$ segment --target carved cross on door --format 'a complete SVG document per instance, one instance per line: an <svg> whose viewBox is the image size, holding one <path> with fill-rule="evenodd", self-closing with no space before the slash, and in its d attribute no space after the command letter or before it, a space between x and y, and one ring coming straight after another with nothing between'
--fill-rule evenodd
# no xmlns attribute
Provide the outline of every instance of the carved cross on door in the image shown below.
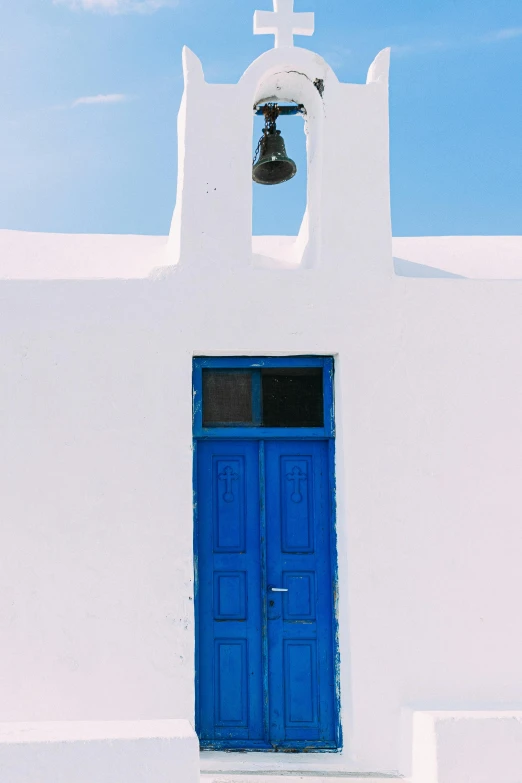
<svg viewBox="0 0 522 783"><path fill-rule="evenodd" d="M232 482L238 479L238 475L233 470L231 466L227 466L222 473L219 474L219 479L225 481L225 492L223 495L223 500L226 502L232 502L234 499L234 495L232 489Z"/></svg>
<svg viewBox="0 0 522 783"><path fill-rule="evenodd" d="M301 489L301 481L307 480L307 476L298 466L294 466L290 473L286 475L287 480L293 482L293 491L291 497L292 501L296 503L301 502L302 498Z"/></svg>

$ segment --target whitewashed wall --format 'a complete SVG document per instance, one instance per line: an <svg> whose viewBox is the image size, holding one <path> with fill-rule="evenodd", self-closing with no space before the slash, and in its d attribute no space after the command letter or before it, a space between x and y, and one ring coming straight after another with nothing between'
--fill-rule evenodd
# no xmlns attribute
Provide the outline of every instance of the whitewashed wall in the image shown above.
<svg viewBox="0 0 522 783"><path fill-rule="evenodd" d="M520 473L522 466L522 289L519 283L394 277L389 216L387 83L370 79L369 85L347 85L323 121L329 140L322 165L321 238L303 269L266 269L251 256L249 209L239 205L233 221L223 207L239 182L246 187L243 162L225 192L208 190L195 156L207 143L202 134L184 164L171 240L160 248L156 239L131 255L129 279L150 255L161 269L146 279L52 281L52 243L46 247L46 280L0 280L0 498L0 721L192 718L194 709L192 516L191 373L192 355L334 354L335 360L342 709L346 770L407 771L411 740L408 709L491 709L522 701ZM122 258L133 239L109 239L97 247L108 258L104 276L122 277ZM189 113L201 110L185 95L180 130L190 138ZM77 240L71 239L70 269L78 262ZM23 256L30 268L34 260L24 244ZM19 246L12 236L10 262ZM67 255L61 237L60 264ZM249 203L250 183L242 196Z"/></svg>

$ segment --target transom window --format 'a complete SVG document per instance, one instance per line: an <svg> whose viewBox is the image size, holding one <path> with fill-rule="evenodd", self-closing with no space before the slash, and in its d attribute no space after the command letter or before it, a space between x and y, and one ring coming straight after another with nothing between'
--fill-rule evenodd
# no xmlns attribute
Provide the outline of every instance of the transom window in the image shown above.
<svg viewBox="0 0 522 783"><path fill-rule="evenodd" d="M265 432L272 429L278 431L282 429L313 430L310 434L331 434L327 431L333 418L333 401L331 397L333 362L331 358L315 357L278 357L258 359L239 357L227 359L199 358L194 360L195 430L200 427L210 435L216 434L218 429L261 429Z"/></svg>
<svg viewBox="0 0 522 783"><path fill-rule="evenodd" d="M203 369L203 427L244 425L268 427L324 427L324 413L322 368L287 368L280 368L241 370L221 370Z"/></svg>

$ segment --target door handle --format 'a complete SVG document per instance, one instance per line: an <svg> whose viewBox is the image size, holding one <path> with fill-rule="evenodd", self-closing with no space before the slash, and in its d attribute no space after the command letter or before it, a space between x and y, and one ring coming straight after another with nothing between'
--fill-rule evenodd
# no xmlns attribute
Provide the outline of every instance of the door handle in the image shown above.
<svg viewBox="0 0 522 783"><path fill-rule="evenodd" d="M269 586L269 591L276 592L287 592L289 591L288 588L281 588Z"/></svg>

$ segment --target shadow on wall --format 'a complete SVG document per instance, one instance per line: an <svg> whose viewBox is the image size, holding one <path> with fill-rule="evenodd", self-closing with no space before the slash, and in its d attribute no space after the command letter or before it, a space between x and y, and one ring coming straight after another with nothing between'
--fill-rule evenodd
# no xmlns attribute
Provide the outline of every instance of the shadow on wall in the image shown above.
<svg viewBox="0 0 522 783"><path fill-rule="evenodd" d="M426 265L420 264L400 258L393 257L395 275L400 277L417 278L441 278L468 279L463 276L459 275L440 269Z"/></svg>

